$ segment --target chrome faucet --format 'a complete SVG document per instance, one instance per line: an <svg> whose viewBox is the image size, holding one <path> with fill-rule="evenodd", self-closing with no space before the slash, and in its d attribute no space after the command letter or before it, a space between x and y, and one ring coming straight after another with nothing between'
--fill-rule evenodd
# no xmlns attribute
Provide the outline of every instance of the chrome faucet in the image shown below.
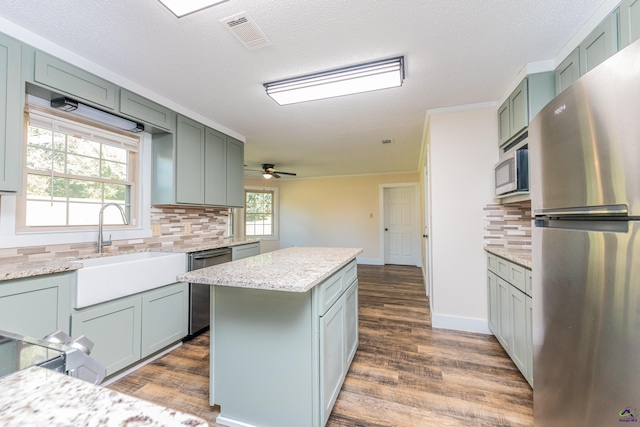
<svg viewBox="0 0 640 427"><path fill-rule="evenodd" d="M119 209L122 216L123 222L125 225L128 224L123 208L119 204L113 203L105 203L101 208L99 212L99 219L98 242L98 253L103 253L103 246L112 246L111 235L109 236L109 240L104 241L103 236L103 213L105 209L109 206L114 206Z"/></svg>

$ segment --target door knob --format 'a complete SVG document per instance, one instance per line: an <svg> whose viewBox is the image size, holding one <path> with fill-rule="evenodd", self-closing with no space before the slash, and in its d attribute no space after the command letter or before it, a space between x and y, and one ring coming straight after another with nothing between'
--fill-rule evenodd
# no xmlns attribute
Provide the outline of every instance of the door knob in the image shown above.
<svg viewBox="0 0 640 427"><path fill-rule="evenodd" d="M385 228L385 231L388 231L388 228Z"/></svg>

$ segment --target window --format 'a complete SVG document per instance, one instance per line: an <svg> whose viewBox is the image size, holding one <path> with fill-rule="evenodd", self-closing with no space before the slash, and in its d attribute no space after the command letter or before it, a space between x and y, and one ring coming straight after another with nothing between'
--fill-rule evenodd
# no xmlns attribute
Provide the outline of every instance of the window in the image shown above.
<svg viewBox="0 0 640 427"><path fill-rule="evenodd" d="M135 211L132 200L136 200L136 190L139 138L118 133L64 117L53 112L31 107L25 121L27 125L25 141L26 163L24 180L26 189L19 205L21 212L18 216L19 228L25 230L50 229L80 229L88 227L94 228L98 223L99 209L106 203L116 203L124 209L129 224L136 224ZM104 213L104 224L119 225L123 223L119 209L106 209Z"/></svg>
<svg viewBox="0 0 640 427"><path fill-rule="evenodd" d="M276 189L254 189L250 188L245 190L245 236L276 237L276 204L277 194Z"/></svg>

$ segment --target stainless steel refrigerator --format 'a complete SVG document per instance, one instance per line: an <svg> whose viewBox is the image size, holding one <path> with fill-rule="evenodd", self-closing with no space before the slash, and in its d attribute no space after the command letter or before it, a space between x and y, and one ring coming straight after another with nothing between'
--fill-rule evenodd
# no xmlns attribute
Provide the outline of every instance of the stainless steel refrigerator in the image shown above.
<svg viewBox="0 0 640 427"><path fill-rule="evenodd" d="M580 426L617 426L640 419L640 44L635 43L612 57L580 79L550 102L536 117L529 126L532 188L532 209L536 219L533 231L533 266L534 418L535 426L547 427Z"/></svg>

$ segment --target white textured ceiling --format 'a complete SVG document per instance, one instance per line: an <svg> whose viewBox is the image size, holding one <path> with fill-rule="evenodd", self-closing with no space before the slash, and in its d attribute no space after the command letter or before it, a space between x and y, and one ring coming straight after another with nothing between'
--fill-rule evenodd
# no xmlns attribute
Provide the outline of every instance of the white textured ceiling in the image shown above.
<svg viewBox="0 0 640 427"><path fill-rule="evenodd" d="M274 163L278 169L297 172L302 177L388 172L417 171L426 109L498 101L525 63L553 58L605 0L232 0L178 20L156 0L66 0L62 1L14 0L1 2L1 16L230 129L246 136L245 161L252 168L264 163ZM404 54L406 73L404 87L280 107L264 94L263 82ZM274 44L254 51L246 50L218 20L246 11ZM380 139L394 139L394 144L382 146Z"/></svg>

